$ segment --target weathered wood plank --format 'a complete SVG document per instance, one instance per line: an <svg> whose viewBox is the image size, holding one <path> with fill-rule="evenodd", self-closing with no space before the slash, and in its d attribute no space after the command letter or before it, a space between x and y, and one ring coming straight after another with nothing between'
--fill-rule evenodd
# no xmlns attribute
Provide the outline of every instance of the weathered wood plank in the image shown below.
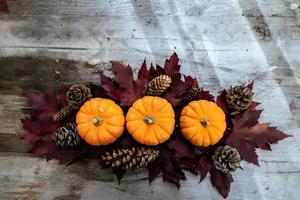
<svg viewBox="0 0 300 200"><path fill-rule="evenodd" d="M33 15L48 15L95 16L130 16L134 11L134 6L144 10L148 10L148 12L141 12L140 15L147 16L150 9L157 16L200 16L204 14L211 16L223 16L224 11L231 16L238 15L241 13L235 12L230 12L232 9L232 5L236 4L236 1L232 0L224 2L216 0L208 1L210 2L200 1L193 1L177 0L175 4L173 1L163 0L144 1L140 0L133 1L129 0L117 0L113 1L105 0L75 0L69 1L49 0L46 2L35 0L8 0L9 7L12 15L22 16ZM293 11L290 7L290 2L285 3L278 0L261 0L260 3L262 7L269 7L265 16L280 17L293 17ZM247 9L244 13L245 15L256 16L260 16L260 10L256 7L252 6L252 4L248 4Z"/></svg>
<svg viewBox="0 0 300 200"><path fill-rule="evenodd" d="M161 188L162 181L160 177L150 185L144 180L147 176L145 172L125 176L124 181L119 185L109 170L103 170L98 167L96 162L90 162L72 165L71 167L58 166L55 161L48 162L41 159L27 157L19 157L16 155L2 155L0 158L0 198L3 199L66 199L70 200L79 199L106 199L150 199L180 199L184 198L193 199L223 199L214 191L209 182L209 177L195 189L199 178L187 173L188 181L183 182L179 191L173 186L167 183ZM232 195L227 199L252 199L258 196L267 199L271 199L278 200L283 198L296 199L300 197L298 193L292 191L299 186L299 175L300 171L299 167L295 168L292 166L299 166L299 162L289 163L279 163L275 162L263 163L261 168L250 166L247 164L243 166L245 172L233 174L236 182L232 183ZM257 184L249 187L249 182ZM286 179L286 183L281 182L282 178Z"/></svg>

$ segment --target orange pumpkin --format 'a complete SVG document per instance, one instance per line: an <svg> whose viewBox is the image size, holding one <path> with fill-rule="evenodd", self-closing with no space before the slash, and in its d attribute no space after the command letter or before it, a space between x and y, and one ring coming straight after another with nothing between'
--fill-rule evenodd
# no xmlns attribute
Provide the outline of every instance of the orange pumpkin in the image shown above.
<svg viewBox="0 0 300 200"><path fill-rule="evenodd" d="M152 96L146 96L137 100L130 108L126 116L126 126L128 131L133 137L139 143L151 146L161 144L169 139L174 129L175 121L175 116L174 111L171 105L167 100L160 97Z"/></svg>
<svg viewBox="0 0 300 200"><path fill-rule="evenodd" d="M193 145L198 146L202 146L207 147L207 146L216 144L223 136L226 128L226 124L225 115L223 111L219 106L212 102L204 100L199 100L197 101L191 101L188 105L184 107L181 113L180 120L181 131L185 138L189 140Z"/></svg>
<svg viewBox="0 0 300 200"><path fill-rule="evenodd" d="M125 118L122 109L115 103L111 100L103 98L92 98L92 99L84 103L77 114L76 118L77 130L81 138L91 145L97 146L110 144L117 140L122 134L124 129Z"/></svg>

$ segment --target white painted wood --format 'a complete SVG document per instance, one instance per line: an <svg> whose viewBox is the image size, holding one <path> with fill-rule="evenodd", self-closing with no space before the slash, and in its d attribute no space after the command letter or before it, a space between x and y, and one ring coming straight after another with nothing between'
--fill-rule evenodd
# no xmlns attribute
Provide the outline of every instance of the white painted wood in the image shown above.
<svg viewBox="0 0 300 200"><path fill-rule="evenodd" d="M57 82L53 77L55 71L68 75L63 82L88 81L98 82L98 75L94 73L100 69L109 70L108 60L121 60L138 67L146 56L148 61L161 64L175 49L181 59L182 71L197 77L203 87L216 90L255 79L255 97L265 109L260 121L268 121L294 136L274 145L272 152L259 151L261 168L243 163L244 171L235 173L231 192L228 199L271 199L278 200L285 199L298 200L300 196L297 190L300 186L299 176L300 114L300 47L299 8L295 5L300 5L299 0L259 0L251 2L245 0L213 1L193 0L188 1L180 0L118 0L114 1L86 0L70 0L66 1L54 0L43 1L39 0L8 0L11 14L0 14L0 57L15 56L23 56L44 57L45 62L37 61L38 68L21 59L12 66L1 61L4 66L0 66L0 152L0 199L143 199L222 199L212 187L207 179L202 184L197 185L198 178L188 175L188 181L184 182L180 191L168 184L163 184L160 179L149 186L144 173L127 176L123 184L118 185L109 171L103 171L93 162L77 164L68 168L60 167L54 160L48 163L44 160L25 156L19 152L25 152L31 144L17 141L18 135L24 132L20 126L19 118L25 115L28 108L21 94L25 89L36 84L49 84L52 88ZM71 64L61 64L65 58L79 61ZM298 107L291 112L288 106L292 100ZM271 37L264 37L269 30ZM87 65L81 61L86 61L93 65Z"/></svg>

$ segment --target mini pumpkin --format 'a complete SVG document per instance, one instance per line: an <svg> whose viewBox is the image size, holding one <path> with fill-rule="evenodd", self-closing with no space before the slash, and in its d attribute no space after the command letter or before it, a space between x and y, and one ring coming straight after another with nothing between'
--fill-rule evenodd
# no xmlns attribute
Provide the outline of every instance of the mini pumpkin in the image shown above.
<svg viewBox="0 0 300 200"><path fill-rule="evenodd" d="M223 136L226 128L226 123L225 114L219 106L212 102L204 100L199 100L197 101L191 101L188 105L184 107L181 113L180 120L181 131L184 137L191 142L194 146L202 146L207 147L207 146L216 144Z"/></svg>
<svg viewBox="0 0 300 200"><path fill-rule="evenodd" d="M146 96L133 103L128 112L126 116L126 126L128 131L133 137L139 143L151 146L157 145L162 143L168 140L173 132L175 123L175 116L174 111L171 105L167 100L160 97L152 96Z"/></svg>
<svg viewBox="0 0 300 200"><path fill-rule="evenodd" d="M84 103L77 114L76 118L77 130L81 138L91 145L97 146L110 144L117 140L122 134L124 129L125 118L122 109L115 103L112 100L103 98L92 98L92 99Z"/></svg>

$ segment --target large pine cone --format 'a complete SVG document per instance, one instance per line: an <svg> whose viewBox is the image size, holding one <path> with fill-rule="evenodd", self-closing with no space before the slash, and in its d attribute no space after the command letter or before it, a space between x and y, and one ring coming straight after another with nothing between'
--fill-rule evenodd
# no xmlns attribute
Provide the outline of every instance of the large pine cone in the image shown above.
<svg viewBox="0 0 300 200"><path fill-rule="evenodd" d="M166 92L166 91L171 85L172 81L170 77L166 75L161 75L151 80L146 87L144 93L145 96L159 96Z"/></svg>
<svg viewBox="0 0 300 200"><path fill-rule="evenodd" d="M158 157L159 153L159 151L150 148L138 147L139 148L124 149L120 149L114 150L111 152L106 152L105 154L101 155L101 160L104 165L104 166L108 166L114 168L120 168L125 170L132 169L136 169L140 168L145 167L152 162Z"/></svg>
<svg viewBox="0 0 300 200"><path fill-rule="evenodd" d="M241 160L239 152L234 148L227 145L225 146L219 146L215 151L212 157L212 158L215 168L225 173L227 173L235 170L240 167L240 164Z"/></svg>
<svg viewBox="0 0 300 200"><path fill-rule="evenodd" d="M57 146L66 147L73 147L77 146L80 142L80 138L78 134L76 129L76 125L74 123L70 123L65 127L63 127L59 128L55 134L54 140Z"/></svg>
<svg viewBox="0 0 300 200"><path fill-rule="evenodd" d="M91 90L83 84L79 84L71 86L67 92L66 97L66 99L69 105L70 106L74 109L79 109L82 104L86 101L92 98Z"/></svg>
<svg viewBox="0 0 300 200"><path fill-rule="evenodd" d="M229 107L235 111L241 111L247 109L250 105L252 101L252 97L253 95L252 90L247 87L243 85L239 86L232 87L227 91L226 100Z"/></svg>

